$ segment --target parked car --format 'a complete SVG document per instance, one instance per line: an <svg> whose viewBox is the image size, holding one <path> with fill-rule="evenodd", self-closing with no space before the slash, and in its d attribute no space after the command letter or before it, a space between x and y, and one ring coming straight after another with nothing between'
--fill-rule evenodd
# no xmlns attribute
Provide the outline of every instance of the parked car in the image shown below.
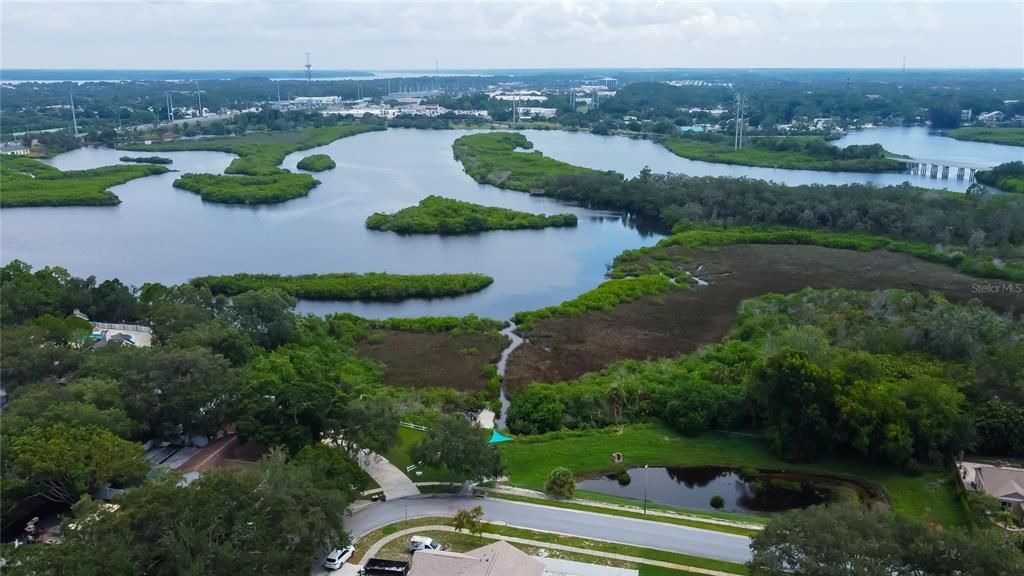
<svg viewBox="0 0 1024 576"><path fill-rule="evenodd" d="M375 559L370 559L360 572L360 576L407 576L409 569L409 562Z"/></svg>
<svg viewBox="0 0 1024 576"><path fill-rule="evenodd" d="M410 540L409 551L414 552L420 550L442 550L444 549L443 545L429 537L421 536L412 536Z"/></svg>
<svg viewBox="0 0 1024 576"><path fill-rule="evenodd" d="M331 570L336 570L342 567L343 564L353 556L355 547L350 545L342 549L337 549L331 552L326 558L324 562L324 568Z"/></svg>

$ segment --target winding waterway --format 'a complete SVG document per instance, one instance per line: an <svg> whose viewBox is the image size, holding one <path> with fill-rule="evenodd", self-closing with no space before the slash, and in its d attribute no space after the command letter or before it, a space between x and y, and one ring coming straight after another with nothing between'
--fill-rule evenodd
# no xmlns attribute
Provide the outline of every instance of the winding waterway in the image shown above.
<svg viewBox="0 0 1024 576"><path fill-rule="evenodd" d="M518 311L556 304L598 285L613 257L623 250L654 244L661 236L638 229L634 222L615 214L593 211L473 182L452 157L451 142L466 131L392 130L359 135L288 156L281 166L294 170L299 159L314 152L330 154L338 168L315 175L323 182L309 196L277 205L250 207L206 203L194 194L171 187L176 173L147 177L113 188L124 202L116 207L21 208L0 210L0 238L3 263L19 258L35 266L60 265L77 275L114 278L137 285L147 282L178 283L199 275L250 272L293 274L343 271L408 273L481 272L496 278L494 284L483 291L458 298L387 303L301 301L298 311L316 313L347 311L369 317L475 314L502 319ZM556 131L528 131L526 135L546 154L571 163L635 175L646 165L659 172L763 178L791 184L870 182L890 185L909 179L910 175L840 173L765 169L696 162L679 158L652 141ZM523 231L501 231L458 237L408 236L365 230L364 219L375 211L391 212L418 202L431 194L536 213L573 212L580 217L579 227ZM924 128L868 130L845 137L840 144L880 140L891 152L913 154L922 141L929 145L928 157L964 158L990 165L1020 156L1020 149L933 137ZM172 168L182 172L222 173L233 156L214 152L160 153L173 159ZM64 170L117 164L121 151L89 147L59 155L49 162ZM916 184L956 190L967 186L956 181L922 180Z"/></svg>

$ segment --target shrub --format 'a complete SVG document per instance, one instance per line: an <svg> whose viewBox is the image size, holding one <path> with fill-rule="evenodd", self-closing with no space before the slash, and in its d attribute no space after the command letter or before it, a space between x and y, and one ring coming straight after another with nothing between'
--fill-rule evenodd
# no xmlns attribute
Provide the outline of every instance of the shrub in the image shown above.
<svg viewBox="0 0 1024 576"><path fill-rule="evenodd" d="M719 495L715 495L711 497L710 502L711 507L717 510L719 510L723 508L725 504L724 498Z"/></svg>
<svg viewBox="0 0 1024 576"><path fill-rule="evenodd" d="M576 485L572 471L565 467L556 467L549 475L545 484L545 492L548 494L568 498L572 498L574 494Z"/></svg>

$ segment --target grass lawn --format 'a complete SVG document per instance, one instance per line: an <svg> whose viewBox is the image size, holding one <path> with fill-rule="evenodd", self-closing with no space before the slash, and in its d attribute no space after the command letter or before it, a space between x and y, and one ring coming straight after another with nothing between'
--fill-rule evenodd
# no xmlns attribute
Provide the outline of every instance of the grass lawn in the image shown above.
<svg viewBox="0 0 1024 576"><path fill-rule="evenodd" d="M609 509L597 506L593 506L573 500L548 500L511 494L493 493L489 497L520 502L533 503L553 507L591 512L601 514L653 521L751 537L757 534L758 530L700 521L687 518L678 518L663 516L646 516L641 512Z"/></svg>
<svg viewBox="0 0 1024 576"><path fill-rule="evenodd" d="M488 533L540 542L628 556L698 568L702 568L743 575L747 573L746 565L703 558L696 556L609 542L588 539L499 525L485 524L484 531ZM580 552L559 550L538 545L512 543L515 547L531 555L570 560L601 565L631 568L643 568L643 564L630 561L609 559ZM354 560L363 561L361 555L372 545L387 536L408 528L432 525L450 525L451 518L422 518L389 525L371 533L360 539ZM465 552L493 543L495 539L448 531L424 530L416 534L430 537L442 543L448 551ZM383 559L409 560L408 537L402 537L386 544L376 556ZM684 574L688 572L670 571L651 574Z"/></svg>
<svg viewBox="0 0 1024 576"><path fill-rule="evenodd" d="M410 452L412 448L423 436L423 432L399 426L399 444L387 452L385 456L390 462L404 472L412 462ZM416 471L406 474L415 482L446 482L450 480L446 471L440 469L425 467L420 467ZM423 475L415 475L418 470ZM456 477L455 481L460 481Z"/></svg>
<svg viewBox="0 0 1024 576"><path fill-rule="evenodd" d="M933 470L914 476L907 476L894 470L852 460L837 459L823 460L809 464L790 464L774 456L763 442L753 437L718 435L685 437L661 425L637 425L620 428L580 432L562 432L533 437L520 437L501 446L511 484L542 491L548 472L558 466L567 466L579 477L612 471L611 453L622 452L625 467L648 465L696 466L703 465L734 467L752 466L761 469L802 471L843 477L877 486L885 492L894 511L900 515L946 526L958 526L966 523L955 489L955 480L951 471Z"/></svg>
<svg viewBox="0 0 1024 576"><path fill-rule="evenodd" d="M695 573L648 565L641 565L639 568L639 576L673 576L691 574Z"/></svg>
<svg viewBox="0 0 1024 576"><path fill-rule="evenodd" d="M655 503L648 501L647 506L648 510L655 510L680 513L718 519L729 520L763 525L768 523L768 519L762 516L756 516L737 513L686 509L673 506ZM584 490L577 490L574 496L578 499L606 503L638 507L642 504L633 499Z"/></svg>

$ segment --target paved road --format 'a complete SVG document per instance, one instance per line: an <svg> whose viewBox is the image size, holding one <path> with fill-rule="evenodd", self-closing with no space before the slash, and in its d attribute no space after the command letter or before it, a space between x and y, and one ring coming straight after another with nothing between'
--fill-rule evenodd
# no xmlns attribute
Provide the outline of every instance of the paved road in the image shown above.
<svg viewBox="0 0 1024 576"><path fill-rule="evenodd" d="M501 521L514 526L569 534L586 538L594 538L735 562L747 562L751 556L747 537L668 524L566 509L553 508L524 503L492 499L481 499L463 496L405 498L401 500L372 504L356 512L346 523L348 529L355 538L388 524L408 518L435 516L453 516L457 510L479 505L483 507L485 521Z"/></svg>

